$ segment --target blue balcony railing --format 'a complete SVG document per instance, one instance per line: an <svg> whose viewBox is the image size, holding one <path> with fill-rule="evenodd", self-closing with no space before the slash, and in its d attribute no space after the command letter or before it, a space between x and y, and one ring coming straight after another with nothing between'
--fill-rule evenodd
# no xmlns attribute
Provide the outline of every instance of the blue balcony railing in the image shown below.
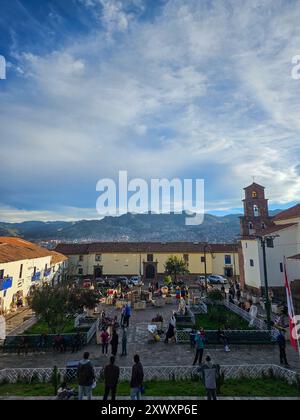
<svg viewBox="0 0 300 420"><path fill-rule="evenodd" d="M36 272L38 273L34 273L36 274L32 276L32 281L40 281L41 279L41 274L40 272Z"/></svg>
<svg viewBox="0 0 300 420"><path fill-rule="evenodd" d="M0 280L0 291L4 291L10 289L12 287L13 279L12 277L7 277L5 278Z"/></svg>

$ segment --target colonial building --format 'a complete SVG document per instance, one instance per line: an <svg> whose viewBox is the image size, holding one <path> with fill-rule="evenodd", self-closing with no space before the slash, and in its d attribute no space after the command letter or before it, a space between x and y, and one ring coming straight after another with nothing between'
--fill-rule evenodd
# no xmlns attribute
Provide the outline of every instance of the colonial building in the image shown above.
<svg viewBox="0 0 300 420"><path fill-rule="evenodd" d="M262 244L263 239L266 245L266 257L268 282L275 295L281 298L285 298L284 265L286 264L288 276L291 283L295 299L299 292L300 280L300 204L278 214L272 218L269 215L267 201L264 196L264 187L255 184L245 189L246 197L244 201L245 209L245 216L241 218L241 239L240 258L241 280L244 288L257 291L263 291L265 284Z"/></svg>
<svg viewBox="0 0 300 420"><path fill-rule="evenodd" d="M18 303L24 302L29 293L32 288L44 282L48 282L55 283L60 281L60 278L67 264L67 257L56 252L45 249L19 238L0 237L0 310L9 311L16 307Z"/></svg>
<svg viewBox="0 0 300 420"><path fill-rule="evenodd" d="M238 254L237 246L233 245L215 244L209 245L198 243L101 243L79 244L61 244L57 246L56 251L65 255L69 258L69 272L76 276L82 276L94 278L126 276L128 277L138 275L143 277L146 281L152 281L165 278L165 264L169 257L176 256L186 261L187 266L190 273L187 277L194 278L205 273L205 261L208 274L219 274L231 277L239 277Z"/></svg>

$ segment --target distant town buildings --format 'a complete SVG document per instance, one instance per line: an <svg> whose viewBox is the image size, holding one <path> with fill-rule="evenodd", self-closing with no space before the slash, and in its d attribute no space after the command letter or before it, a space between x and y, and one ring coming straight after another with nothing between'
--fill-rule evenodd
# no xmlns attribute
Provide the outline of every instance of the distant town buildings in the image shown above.
<svg viewBox="0 0 300 420"><path fill-rule="evenodd" d="M10 312L25 303L28 295L32 289L43 282L48 282L54 284L60 281L61 276L67 264L67 257L54 251L50 251L34 244L19 238L5 237L0 237L0 311Z"/></svg>

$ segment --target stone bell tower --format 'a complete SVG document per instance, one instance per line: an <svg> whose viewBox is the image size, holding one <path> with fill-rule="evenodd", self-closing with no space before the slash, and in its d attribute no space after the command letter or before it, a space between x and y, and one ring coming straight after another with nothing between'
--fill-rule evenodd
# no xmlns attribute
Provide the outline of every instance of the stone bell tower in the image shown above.
<svg viewBox="0 0 300 420"><path fill-rule="evenodd" d="M273 218L269 216L268 201L265 197L265 188L257 183L252 184L244 189L245 193L245 199L243 200L244 206L244 216L240 218L241 228L241 237L250 236L256 236L265 229L273 225L272 219Z"/></svg>

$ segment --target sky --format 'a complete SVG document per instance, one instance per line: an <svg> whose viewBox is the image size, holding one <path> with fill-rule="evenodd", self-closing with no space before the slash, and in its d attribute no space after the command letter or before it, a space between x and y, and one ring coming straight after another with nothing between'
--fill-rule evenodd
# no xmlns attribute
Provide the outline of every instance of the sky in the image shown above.
<svg viewBox="0 0 300 420"><path fill-rule="evenodd" d="M272 208L285 208L298 202L300 187L300 80L292 79L293 57L300 54L300 1L294 0L14 0L0 0L0 53L7 61L7 80L0 80L0 220L12 222L26 220L67 220L96 218L97 181L104 178L117 178L119 170L127 170L129 178L205 179L205 206L207 213L222 214L240 211L244 187L255 181L264 186Z"/></svg>

